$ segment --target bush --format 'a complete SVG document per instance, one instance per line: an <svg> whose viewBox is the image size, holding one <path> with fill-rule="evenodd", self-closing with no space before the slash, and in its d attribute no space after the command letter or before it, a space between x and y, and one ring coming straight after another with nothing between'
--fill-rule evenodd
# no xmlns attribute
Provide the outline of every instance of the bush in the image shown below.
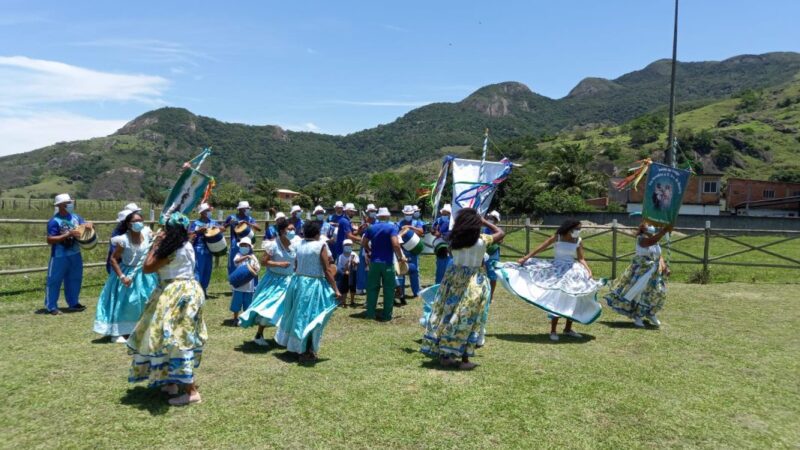
<svg viewBox="0 0 800 450"><path fill-rule="evenodd" d="M709 269L700 269L690 274L689 278L688 278L687 282L691 284L707 284L711 283L711 273Z"/></svg>
<svg viewBox="0 0 800 450"><path fill-rule="evenodd" d="M665 131L666 122L663 117L651 114L643 116L632 121L629 127L630 145L636 148L638 148L645 144L657 141L660 134Z"/></svg>
<svg viewBox="0 0 800 450"><path fill-rule="evenodd" d="M713 154L713 160L717 167L721 169L725 169L733 164L735 155L735 150L732 144L727 141L723 141L717 148Z"/></svg>

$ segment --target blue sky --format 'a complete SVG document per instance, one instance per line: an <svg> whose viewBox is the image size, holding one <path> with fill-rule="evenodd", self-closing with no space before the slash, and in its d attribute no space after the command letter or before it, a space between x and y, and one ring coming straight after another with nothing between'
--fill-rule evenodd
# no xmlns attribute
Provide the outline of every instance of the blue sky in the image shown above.
<svg viewBox="0 0 800 450"><path fill-rule="evenodd" d="M540 94L559 99L585 76L615 78L671 54L672 0L507 1L503 2L441 1L274 1L156 1L116 2L3 0L0 19L0 155L30 150L59 141L106 135L137 115L161 106L181 106L196 113L231 122L279 125L288 129L344 134L390 122L413 108L432 102L458 101L485 84L518 80ZM681 5L679 59L684 61L717 60L740 54L800 50L799 1L684 0Z"/></svg>

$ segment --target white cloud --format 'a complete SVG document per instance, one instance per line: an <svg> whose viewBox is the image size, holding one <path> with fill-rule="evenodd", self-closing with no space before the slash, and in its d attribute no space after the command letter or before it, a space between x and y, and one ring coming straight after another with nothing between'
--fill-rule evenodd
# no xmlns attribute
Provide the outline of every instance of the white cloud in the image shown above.
<svg viewBox="0 0 800 450"><path fill-rule="evenodd" d="M123 126L127 120L98 119L65 112L38 112L34 114L13 117L9 116L0 116L0 135L2 139L0 143L0 156L29 151L62 141L69 141L109 135Z"/></svg>
<svg viewBox="0 0 800 450"><path fill-rule="evenodd" d="M405 33L406 32L410 32L410 30L406 28L399 26L388 24L384 24L381 26L385 29L390 31L401 32Z"/></svg>
<svg viewBox="0 0 800 450"><path fill-rule="evenodd" d="M0 57L0 106L12 107L46 103L58 103L80 101L134 101L152 104L161 103L160 97L170 83L163 77L135 74L119 74L93 70L54 61L35 59L22 56Z"/></svg>
<svg viewBox="0 0 800 450"><path fill-rule="evenodd" d="M329 103L354 106L375 107L417 107L426 105L432 103L431 101L395 101L391 100L387 101L358 101L336 100L327 102Z"/></svg>
<svg viewBox="0 0 800 450"><path fill-rule="evenodd" d="M306 129L314 132L319 131L319 127L315 124L311 122L309 122L305 124Z"/></svg>
<svg viewBox="0 0 800 450"><path fill-rule="evenodd" d="M311 122L307 122L299 126L295 124L293 125L286 125L281 128L292 131L305 132L313 132L317 133L321 132L320 128L315 123Z"/></svg>
<svg viewBox="0 0 800 450"><path fill-rule="evenodd" d="M152 39L99 39L97 40L70 43L74 46L121 49L126 51L128 59L152 63L175 64L185 64L198 67L198 60L216 61L212 57L205 53L193 50L179 43Z"/></svg>

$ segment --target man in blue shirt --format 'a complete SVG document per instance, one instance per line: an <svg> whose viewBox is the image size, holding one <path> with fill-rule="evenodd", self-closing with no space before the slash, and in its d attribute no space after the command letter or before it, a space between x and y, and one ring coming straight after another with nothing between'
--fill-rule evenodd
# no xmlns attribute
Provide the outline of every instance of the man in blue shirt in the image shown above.
<svg viewBox="0 0 800 450"><path fill-rule="evenodd" d="M235 227L240 223L245 222L249 224L251 228L259 232L263 230L257 223L255 219L249 214L251 209L248 201L240 201L237 207L237 215L229 215L222 226L223 232L229 228L231 229L230 236L230 248L228 262L228 275L230 275L236 267L233 262L234 257L239 254L238 241L235 232Z"/></svg>
<svg viewBox="0 0 800 450"><path fill-rule="evenodd" d="M281 222L287 220L285 214L282 212L278 212L275 217L274 223L272 225L268 225L266 228L262 243L262 249L264 245L263 241L271 241L276 240L278 236L277 225Z"/></svg>
<svg viewBox="0 0 800 450"><path fill-rule="evenodd" d="M409 230L413 232L422 239L424 232L424 225L422 221L414 218L414 207L411 205L405 205L402 212L404 216L397 224L400 230L399 234L401 238ZM408 261L410 282L413 298L417 297L420 290L418 256L408 251L404 247L403 252ZM405 276L398 276L397 281L399 289L399 293L400 303L403 305L407 304L405 297Z"/></svg>
<svg viewBox="0 0 800 450"><path fill-rule="evenodd" d="M302 219L302 208L298 205L293 205L290 211L290 216L287 220L295 226L296 234L301 237L303 237L303 226L304 222Z"/></svg>
<svg viewBox="0 0 800 450"><path fill-rule="evenodd" d="M355 242L359 239L359 236L354 233L352 228L351 219L357 212L353 203L347 203L344 208L344 215L335 224L337 228L336 240L333 246L332 250L334 261L336 261L343 252L343 243L347 238Z"/></svg>
<svg viewBox="0 0 800 450"><path fill-rule="evenodd" d="M344 215L344 205L342 201L336 201L334 207L334 213L329 216L328 221L330 223L337 223Z"/></svg>
<svg viewBox="0 0 800 450"><path fill-rule="evenodd" d="M74 202L68 194L56 195L54 204L57 208L57 212L50 220L47 225L47 242L51 247L51 255L48 267L46 287L45 307L47 312L54 315L62 314L57 307L58 297L63 283L65 297L70 311L82 311L86 308L78 302L82 283L83 265L80 247L76 240L81 234L74 229L79 225L85 224L87 228L93 228L92 222L87 222L80 216L74 213Z"/></svg>
<svg viewBox="0 0 800 450"><path fill-rule="evenodd" d="M192 221L188 231L192 237L192 242L195 253L196 264L195 265L195 278L200 284L207 298L207 289L209 285L213 266L213 256L204 239L204 235L207 229L218 227L218 223L211 218L213 208L207 203L203 203L198 207L199 219Z"/></svg>
<svg viewBox="0 0 800 450"><path fill-rule="evenodd" d="M432 234L437 237L440 237L446 240L448 238L450 229L450 218L452 209L450 204L445 204L443 208L440 211L440 217L435 220L432 226ZM451 264L452 259L448 251L446 255L436 255L436 263L435 284L439 284L443 278L447 267Z"/></svg>
<svg viewBox="0 0 800 450"><path fill-rule="evenodd" d="M386 207L379 209L377 216L378 222L369 227L362 238L362 247L366 249L366 256L369 260L369 266L367 286L367 308L366 317L373 320L376 316L376 311L379 285L382 281L383 287L384 308L382 320L387 321L391 320L394 303L394 291L396 283L394 265L394 257L401 262L406 261L399 244L397 226L389 221L390 213Z"/></svg>

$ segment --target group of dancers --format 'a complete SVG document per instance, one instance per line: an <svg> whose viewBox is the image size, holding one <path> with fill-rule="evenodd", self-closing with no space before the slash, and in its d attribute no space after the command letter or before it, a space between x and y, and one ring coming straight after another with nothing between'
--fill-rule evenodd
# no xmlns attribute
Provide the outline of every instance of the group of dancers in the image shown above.
<svg viewBox="0 0 800 450"><path fill-rule="evenodd" d="M275 327L274 341L303 363L316 362L325 328L337 307L346 306L347 294L357 290L359 274L366 273L366 318L391 321L398 275L396 267L408 266L413 294L423 297L423 353L436 358L442 365L468 370L476 366L470 359L477 348L483 346L493 293L497 282L517 297L547 312L551 320L550 339L558 341L557 322L565 318L564 336L580 338L572 323L591 324L602 312L596 295L607 280L595 279L584 257L580 221L567 220L543 244L516 262L500 263L500 246L506 234L499 226L500 214L495 211L483 216L473 208L461 208L451 224L451 206L443 207L437 220L429 228L412 205L403 208L403 219L394 224L388 209L367 205L364 223L354 230L350 221L357 212L353 204L336 204L333 215L326 218L323 207L316 207L312 220L303 220L300 207L293 207L289 217L278 213L274 224L265 227L260 279L233 292L231 310L239 327L257 326L254 343L266 347L265 327ZM98 301L94 331L126 344L132 357L129 382L145 381L169 394L171 405L184 405L201 401L195 382L207 336L203 312L213 262L201 234L211 226L225 229L244 222L261 231L250 215L248 202L241 202L237 212L220 225L211 219L212 206L201 204L195 222L177 211L168 216L162 229L155 233L146 226L139 208L133 203L120 212L110 251L109 276ZM656 327L661 324L656 315L663 307L666 296L665 278L670 273L661 255L659 241L672 227L657 230L643 222L637 230L635 258L604 299L613 310L632 319L639 328L647 320ZM45 302L48 311L54 311L62 281L70 308L81 311L78 301L80 282L73 272L82 264L73 229L79 224L91 226L73 211L74 202L66 193L56 197L57 212L48 225L48 242L52 247ZM410 231L421 236L427 230L446 243L446 251L437 253L436 284L420 291L418 256L402 248L399 236ZM229 271L256 258L252 239L231 234ZM553 260L534 257L553 246L556 255ZM376 308L381 287L384 301L383 315L378 319ZM361 242L359 254L353 250L354 242Z"/></svg>

